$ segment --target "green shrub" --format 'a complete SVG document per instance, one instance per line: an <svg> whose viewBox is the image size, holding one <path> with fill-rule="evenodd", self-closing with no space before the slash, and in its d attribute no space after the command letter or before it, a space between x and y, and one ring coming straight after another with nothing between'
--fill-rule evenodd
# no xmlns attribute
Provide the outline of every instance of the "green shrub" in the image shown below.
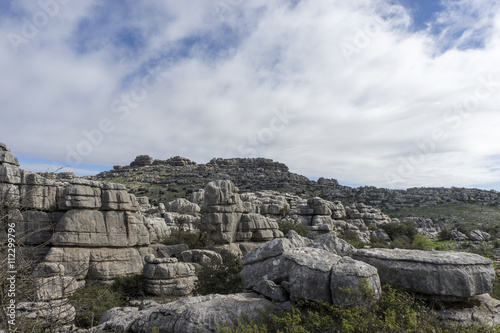
<svg viewBox="0 0 500 333"><path fill-rule="evenodd" d="M418 232L415 223L411 221L402 222L401 223L395 222L384 224L381 227L388 235L393 241L399 236L405 236L411 241Z"/></svg>
<svg viewBox="0 0 500 333"><path fill-rule="evenodd" d="M418 333L422 332L445 333L486 332L499 332L500 327L489 327L477 324L473 325L449 326L439 320L434 312L405 292L384 285L382 298L370 309L357 307L347 309L334 306L330 304L301 301L287 311L263 311L257 320L238 320L236 325L224 327L219 330L224 333L244 333L283 332L291 333L328 332L356 333L361 332L411 332Z"/></svg>
<svg viewBox="0 0 500 333"><path fill-rule="evenodd" d="M350 230L346 230L339 236L344 240L348 242L348 243L356 248L361 248L367 244L363 242L358 238L358 237L355 231Z"/></svg>
<svg viewBox="0 0 500 333"><path fill-rule="evenodd" d="M212 259L209 264L198 270L196 274L198 279L194 292L199 295L216 294L227 294L243 292L245 290L240 275L243 265L240 258L226 251L222 256L223 259L221 263L217 258Z"/></svg>
<svg viewBox="0 0 500 333"><path fill-rule="evenodd" d="M131 298L135 298L142 297L146 295L146 282L145 277L141 274L131 276L123 277L119 277L115 278L114 282L111 288L111 290L120 294L124 300L128 300Z"/></svg>
<svg viewBox="0 0 500 333"><path fill-rule="evenodd" d="M309 229L305 226L298 222L282 222L280 223L279 224L279 228L283 233L285 235L289 232L287 231L293 230L299 234L299 235L304 237L308 237Z"/></svg>
<svg viewBox="0 0 500 333"><path fill-rule="evenodd" d="M446 228L443 228L439 233L438 237L440 241L447 241L452 239L452 236L450 230Z"/></svg>
<svg viewBox="0 0 500 333"><path fill-rule="evenodd" d="M418 234L416 235L415 235L413 239L412 244L415 249L424 250L428 250L432 249L433 243L428 237Z"/></svg>
<svg viewBox="0 0 500 333"><path fill-rule="evenodd" d="M117 307L126 305L121 294L116 292L111 291L109 287L95 284L91 285L88 285L76 291L69 299L70 303L76 308L76 316L75 323L78 327L85 328L89 328L95 326L102 315L111 308Z"/></svg>

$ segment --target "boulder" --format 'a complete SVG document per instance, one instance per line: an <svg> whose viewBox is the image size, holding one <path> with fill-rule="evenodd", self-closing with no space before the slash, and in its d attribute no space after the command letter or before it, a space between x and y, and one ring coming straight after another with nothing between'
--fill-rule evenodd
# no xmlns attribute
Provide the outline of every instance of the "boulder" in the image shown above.
<svg viewBox="0 0 500 333"><path fill-rule="evenodd" d="M151 256L146 258L146 264L144 267L143 274L146 279L146 291L152 294L162 296L186 296L191 294L195 286L197 279L195 275L195 266L190 263L179 262L174 258L154 258Z"/></svg>
<svg viewBox="0 0 500 333"><path fill-rule="evenodd" d="M186 199L182 198L179 198L173 201L172 201L165 205L165 209L170 212L175 212L181 214L194 214L199 213L201 209L200 208L197 204L191 202Z"/></svg>
<svg viewBox="0 0 500 333"><path fill-rule="evenodd" d="M284 253L282 257L286 263L284 266L287 266L288 280L290 284L290 300L295 301L302 299L331 302L330 281L332 266L336 265L342 258L330 252L313 248L295 248Z"/></svg>
<svg viewBox="0 0 500 333"><path fill-rule="evenodd" d="M335 306L350 307L356 306L361 307L367 307L371 305L380 298L382 293L380 281L376 268L363 262L357 261L349 257L345 257L332 267L331 274L331 283L330 283L332 302Z"/></svg>
<svg viewBox="0 0 500 333"><path fill-rule="evenodd" d="M142 311L140 316L130 327L130 332L137 333L150 333L156 326L162 332L180 333L189 332L197 332L206 333L219 331L219 327L223 325L232 325L237 323L237 319L243 314L250 319L256 319L260 311L268 310L272 305L272 303L254 294L234 294L230 295L211 295L186 298Z"/></svg>
<svg viewBox="0 0 500 333"><path fill-rule="evenodd" d="M469 239L473 241L488 241L491 237L489 233L479 230L475 229L477 230L470 231L468 234Z"/></svg>
<svg viewBox="0 0 500 333"><path fill-rule="evenodd" d="M341 239L330 233L331 234L325 234L317 236L314 240L313 243L308 245L309 247L322 249L341 256L350 256L357 250L351 245L342 239Z"/></svg>
<svg viewBox="0 0 500 333"><path fill-rule="evenodd" d="M442 252L395 249L363 249L357 251L352 257L357 260L363 261L377 268L382 283L394 284L420 294L453 298L468 298L472 296L491 292L495 275L491 260L475 254L459 252Z"/></svg>
<svg viewBox="0 0 500 333"><path fill-rule="evenodd" d="M87 280L96 280L107 283L111 283L117 277L122 277L142 274L143 266L142 258L138 250L134 248L99 248L97 249L91 249L90 253L89 270L88 268Z"/></svg>

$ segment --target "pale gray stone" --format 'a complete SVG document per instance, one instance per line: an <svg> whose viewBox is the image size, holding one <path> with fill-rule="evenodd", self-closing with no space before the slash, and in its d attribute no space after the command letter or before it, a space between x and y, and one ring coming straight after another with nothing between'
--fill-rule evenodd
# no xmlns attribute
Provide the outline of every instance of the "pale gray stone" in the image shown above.
<svg viewBox="0 0 500 333"><path fill-rule="evenodd" d="M330 282L330 278L332 266L337 264L341 259L341 257L330 252L318 249L304 247L306 248L295 248L288 251L282 255L283 259L289 262L289 266L288 270L289 274L290 290L290 300L295 301L302 299L331 302ZM277 257L269 260L277 260Z"/></svg>
<svg viewBox="0 0 500 333"><path fill-rule="evenodd" d="M337 306L348 307L359 306L357 307L369 306L376 302L380 298L382 293L380 281L376 268L363 262L357 261L348 257L344 257L336 264L332 266L330 288L331 286L332 303Z"/></svg>
<svg viewBox="0 0 500 333"><path fill-rule="evenodd" d="M350 256L357 250L347 242L337 237L334 234L330 233L328 234L320 235L315 238L312 244L309 245L309 247L322 249L341 256Z"/></svg>
<svg viewBox="0 0 500 333"><path fill-rule="evenodd" d="M354 259L360 260L376 267L382 283L394 284L421 294L467 298L479 294L491 292L495 275L491 260L475 254L460 252L448 252L426 251L394 249L363 249L358 251L353 255Z"/></svg>
<svg viewBox="0 0 500 333"><path fill-rule="evenodd" d="M254 291L273 300L273 301L282 302L289 300L288 294L282 286L276 285L273 281L269 280L262 280L256 284L253 288Z"/></svg>
<svg viewBox="0 0 500 333"><path fill-rule="evenodd" d="M143 265L142 258L138 250L131 248L98 248L94 249L91 249L90 254L89 271L88 269L87 279L91 280L110 281L118 277L128 276L141 274L143 270Z"/></svg>
<svg viewBox="0 0 500 333"><path fill-rule="evenodd" d="M218 331L218 325L229 325L236 324L237 318L243 314L247 315L250 319L254 319L258 316L259 310L264 310L272 306L271 302L264 299L253 294L234 294L232 295L210 295L186 298L150 309L141 312L141 317L134 322L130 327L130 331L134 333L150 333L154 327L161 327L162 331L174 333L196 332L205 333Z"/></svg>
<svg viewBox="0 0 500 333"><path fill-rule="evenodd" d="M469 239L473 241L488 241L491 237L489 233L479 230L475 229L477 230L470 231L468 234Z"/></svg>
<svg viewBox="0 0 500 333"><path fill-rule="evenodd" d="M182 198L179 198L173 201L172 201L165 205L165 209L170 212L174 212L182 214L195 214L200 212L200 207L196 204L191 202L186 199Z"/></svg>

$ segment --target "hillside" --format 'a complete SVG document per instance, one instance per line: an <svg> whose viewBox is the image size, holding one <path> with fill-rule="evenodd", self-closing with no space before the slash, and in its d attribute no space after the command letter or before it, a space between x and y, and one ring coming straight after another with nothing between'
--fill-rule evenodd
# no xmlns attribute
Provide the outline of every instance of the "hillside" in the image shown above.
<svg viewBox="0 0 500 333"><path fill-rule="evenodd" d="M233 158L229 159L215 158L205 164L199 164L185 158L177 156L166 160L158 160L146 155L140 155L129 166L115 166L113 169L88 178L94 180L115 182L125 184L136 196L149 196L151 203L168 202L180 197L189 198L192 192L204 187L212 180L223 179L230 180L239 188L241 193L264 190L273 190L298 195L304 198L318 196L331 201L339 200L347 204L358 202L392 211L424 206L449 205L466 203L496 206L500 204L500 192L475 189L457 188L412 188L404 190L396 190L367 186L355 188L340 185L337 180L321 178L317 181L313 181L304 176L291 172L285 164L262 158Z"/></svg>

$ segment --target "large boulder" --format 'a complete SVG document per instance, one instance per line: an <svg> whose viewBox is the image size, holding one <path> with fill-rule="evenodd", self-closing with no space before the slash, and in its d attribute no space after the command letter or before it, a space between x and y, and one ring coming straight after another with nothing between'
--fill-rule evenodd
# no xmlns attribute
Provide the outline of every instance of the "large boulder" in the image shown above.
<svg viewBox="0 0 500 333"><path fill-rule="evenodd" d="M304 299L316 301L324 301L338 305L347 306L357 305L366 307L381 296L380 281L375 267L340 255L352 254L354 250L342 241L334 236L323 235L316 238L314 242L295 233L291 230L285 238L275 239L248 253L243 260L244 267L241 273L241 277L245 287L278 302L283 302L289 299L293 301Z"/></svg>
<svg viewBox="0 0 500 333"><path fill-rule="evenodd" d="M147 292L155 295L166 296L186 296L191 294L195 286L197 279L195 275L195 266L190 263L178 262L177 258L155 258L152 256L146 256L146 264L144 267L143 274L146 279L146 288Z"/></svg>
<svg viewBox="0 0 500 333"><path fill-rule="evenodd" d="M236 324L238 318L244 315L251 319L256 319L260 312L269 309L272 305L272 303L254 294L233 294L231 295L211 295L186 298L163 305L142 311L140 317L131 324L129 331L135 333L150 333L155 327L159 328L161 332L182 333L187 332L218 332L220 326Z"/></svg>
<svg viewBox="0 0 500 333"><path fill-rule="evenodd" d="M381 282L400 286L417 293L436 296L440 296L444 298L468 298L472 296L491 292L495 275L491 260L475 254L459 252L441 252L397 249L362 249L353 254L353 258L367 263L377 268Z"/></svg>

